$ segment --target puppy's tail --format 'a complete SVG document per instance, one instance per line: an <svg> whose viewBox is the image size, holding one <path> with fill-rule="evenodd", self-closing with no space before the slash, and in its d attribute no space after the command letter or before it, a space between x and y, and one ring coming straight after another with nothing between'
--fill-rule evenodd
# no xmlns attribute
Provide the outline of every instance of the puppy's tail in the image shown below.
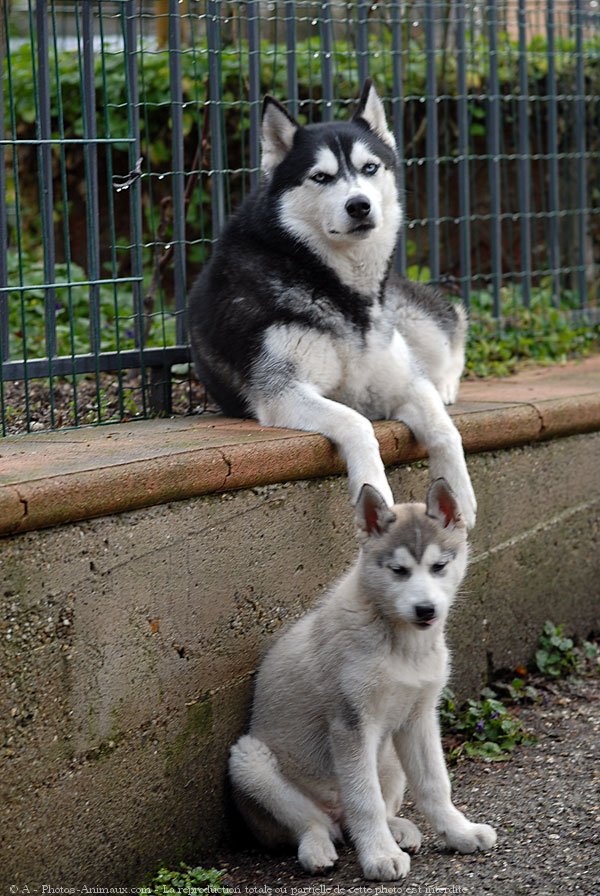
<svg viewBox="0 0 600 896"><path fill-rule="evenodd" d="M264 742L250 735L244 735L231 748L229 762L229 773L242 812L247 800L265 810L274 821L292 835L297 844L310 827L325 827L333 840L339 838L339 828L325 812L290 782L282 773L275 755Z"/></svg>

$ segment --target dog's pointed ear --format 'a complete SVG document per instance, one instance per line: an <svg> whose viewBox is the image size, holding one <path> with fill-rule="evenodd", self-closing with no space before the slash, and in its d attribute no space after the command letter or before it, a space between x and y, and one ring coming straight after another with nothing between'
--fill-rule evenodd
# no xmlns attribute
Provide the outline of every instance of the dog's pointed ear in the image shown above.
<svg viewBox="0 0 600 896"><path fill-rule="evenodd" d="M396 145L394 137L389 129L387 124L384 106L376 91L371 79L367 79L364 84L357 109L353 116L354 121L361 120L365 122L371 131L396 152Z"/></svg>
<svg viewBox="0 0 600 896"><path fill-rule="evenodd" d="M464 522L456 499L446 480L442 478L437 478L430 486L427 494L426 505L426 509L427 515L439 521L445 529L450 526L464 527Z"/></svg>
<svg viewBox="0 0 600 896"><path fill-rule="evenodd" d="M273 170L285 157L291 149L296 132L299 126L293 117L289 115L284 106L268 94L264 99L263 105L261 139L262 154L261 165L264 173L270 175Z"/></svg>
<svg viewBox="0 0 600 896"><path fill-rule="evenodd" d="M356 519L359 530L367 536L384 534L396 519L395 515L379 492L372 485L364 484L361 489L356 506Z"/></svg>

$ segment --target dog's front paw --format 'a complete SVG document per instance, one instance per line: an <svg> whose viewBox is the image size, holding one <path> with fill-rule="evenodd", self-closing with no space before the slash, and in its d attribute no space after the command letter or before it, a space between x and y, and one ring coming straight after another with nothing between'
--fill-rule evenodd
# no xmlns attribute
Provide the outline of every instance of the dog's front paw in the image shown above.
<svg viewBox="0 0 600 896"><path fill-rule="evenodd" d="M469 823L463 827L450 831L445 831L445 838L448 846L462 853L470 853L478 850L486 850L492 848L496 842L497 836L494 828L486 824Z"/></svg>
<svg viewBox="0 0 600 896"><path fill-rule="evenodd" d="M477 509L477 502L462 451L462 446L458 443L453 457L441 452L439 457L430 452L430 474L432 482L439 478L445 478L454 495L467 529L472 529L475 524Z"/></svg>
<svg viewBox="0 0 600 896"><path fill-rule="evenodd" d="M443 402L446 406L454 404L456 401L459 389L459 380L446 380L439 383L437 387Z"/></svg>
<svg viewBox="0 0 600 896"><path fill-rule="evenodd" d="M368 855L361 857L360 862L364 876L367 880L392 881L405 877L410 869L410 857L396 845L395 849L376 849Z"/></svg>
<svg viewBox="0 0 600 896"><path fill-rule="evenodd" d="M471 530L475 526L477 510L477 503L474 491L469 477L465 469L465 476L458 479L456 485L455 495L467 529Z"/></svg>
<svg viewBox="0 0 600 896"><path fill-rule="evenodd" d="M333 867L338 858L335 848L326 830L313 829L306 832L300 841L298 851L298 859L303 869L312 874L320 873Z"/></svg>
<svg viewBox="0 0 600 896"><path fill-rule="evenodd" d="M349 473L349 487L352 504L357 506L363 486L368 483L379 493L388 507L392 507L395 503L392 491L382 468L380 476L375 470L369 477L368 472L361 470L359 479Z"/></svg>
<svg viewBox="0 0 600 896"><path fill-rule="evenodd" d="M417 826L407 819L395 817L388 820L388 825L393 836L398 845L411 854L416 854L419 850L421 845L422 839L421 833Z"/></svg>

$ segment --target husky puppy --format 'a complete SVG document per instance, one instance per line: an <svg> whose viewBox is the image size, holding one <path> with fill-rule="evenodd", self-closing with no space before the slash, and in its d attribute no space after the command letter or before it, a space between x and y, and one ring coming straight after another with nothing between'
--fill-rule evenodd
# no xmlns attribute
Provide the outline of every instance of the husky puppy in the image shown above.
<svg viewBox="0 0 600 896"><path fill-rule="evenodd" d="M229 222L210 260L191 290L188 306L191 347L198 375L227 415L256 417L262 424L320 432L332 441L347 464L351 496L354 503L364 482L376 488L390 506L393 500L370 419L402 419L429 452L432 479L445 475L456 495L468 526L475 524L476 503L458 433L443 405L455 399L462 367L466 325L464 315L436 291L391 274L391 265L402 217L396 177L398 161L394 139L387 126L383 106L371 82L367 81L352 121L300 126L274 98L265 98L262 123L262 185L250 195Z"/></svg>
<svg viewBox="0 0 600 896"><path fill-rule="evenodd" d="M366 879L391 881L407 875L410 865L409 852L418 852L422 834L411 821L398 817L406 779L419 810L450 847L464 853L492 847L497 839L492 826L472 823L454 806L440 740L436 705L450 670L444 635L445 620L468 563L466 530L455 499L445 481L439 478L430 486L426 504L404 504L389 508L385 499L368 484L362 488L356 509L362 547L355 565L318 606L289 628L273 645L259 668L249 732L230 749L229 770L236 802L254 834L268 846L291 845L297 848L299 863L312 874L331 867L337 859L335 844L344 830L351 837Z"/></svg>

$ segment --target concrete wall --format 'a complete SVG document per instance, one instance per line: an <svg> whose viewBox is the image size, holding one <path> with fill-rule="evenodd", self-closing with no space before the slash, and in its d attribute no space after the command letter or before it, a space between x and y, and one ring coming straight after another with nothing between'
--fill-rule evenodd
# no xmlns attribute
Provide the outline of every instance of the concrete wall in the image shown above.
<svg viewBox="0 0 600 896"><path fill-rule="evenodd" d="M1 667L0 708L3 767L0 785L0 885L106 886L137 882L161 860L197 859L222 833L224 772L227 748L244 727L253 670L273 631L302 612L355 556L354 529L344 480L332 478L215 495L0 540ZM542 623L549 618L582 636L599 628L600 437L598 433L468 458L480 507L468 582L451 620L449 637L454 651L454 687L464 694L477 692L490 668L512 667L531 658ZM396 496L422 500L428 478L423 464L396 468L391 477Z"/></svg>

